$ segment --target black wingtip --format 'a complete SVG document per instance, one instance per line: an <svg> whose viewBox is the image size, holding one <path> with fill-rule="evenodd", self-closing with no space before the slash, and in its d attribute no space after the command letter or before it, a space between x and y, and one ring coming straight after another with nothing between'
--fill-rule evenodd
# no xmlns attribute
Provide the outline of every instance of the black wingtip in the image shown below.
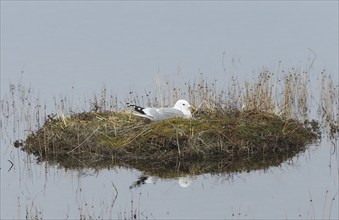
<svg viewBox="0 0 339 220"><path fill-rule="evenodd" d="M147 114L143 111L145 108L139 106L133 105L135 104L126 103L127 107L133 107L135 111L141 114Z"/></svg>

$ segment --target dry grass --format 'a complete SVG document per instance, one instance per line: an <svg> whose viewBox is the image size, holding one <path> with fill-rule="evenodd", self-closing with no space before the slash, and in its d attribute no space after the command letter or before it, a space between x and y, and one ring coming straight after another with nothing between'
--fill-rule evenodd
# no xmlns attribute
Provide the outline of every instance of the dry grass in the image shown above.
<svg viewBox="0 0 339 220"><path fill-rule="evenodd" d="M277 165L288 158L304 150L306 145L319 138L319 127L316 121L302 123L293 119L283 119L273 114L259 111L217 110L212 113L205 109L200 109L192 120L182 119L173 119L151 123L145 119L139 118L126 112L110 112L100 113L96 112L75 114L67 117L50 118L43 127L28 136L23 146L24 150L35 155L41 160L54 161L66 167L93 167L102 168L113 164L118 165L131 166L151 172L160 172L169 171L169 166L182 172L186 171L198 173L206 172L246 170L256 166L260 168L267 167L273 164ZM233 165L238 163L238 167Z"/></svg>
<svg viewBox="0 0 339 220"><path fill-rule="evenodd" d="M155 92L145 91L141 95L131 90L123 102L116 97L109 94L105 88L99 94L84 102L88 107L75 110L70 100L66 97L54 98L56 115L46 115L46 105L42 106L38 97L35 104L27 104L27 100L32 100L30 89L22 88L15 88L11 97L3 99L1 103L4 115L16 115L18 103L11 103L15 92L19 93L22 109L30 108L20 116L28 121L30 132L23 142L18 139L14 144L24 150L37 156L39 160L47 160L68 167L94 167L99 168L117 165L131 166L151 172L190 173L235 171L264 168L273 165L277 165L304 150L307 144L320 138L320 126L328 125L333 138L338 134L338 93L335 85L328 74L322 73L318 112L323 120L321 124L308 118L311 111L311 92L308 72L292 68L286 72L274 73L264 68L260 74L241 84L233 76L226 89L215 81L210 82L202 77L198 80L182 84L175 84L158 80ZM185 98L197 107L192 120L174 119L158 122L152 122L136 117L125 109L125 102L135 103L145 106L170 106L179 98ZM32 122L39 122L32 127ZM20 123L17 118L14 123ZM82 113L68 113L73 111Z"/></svg>

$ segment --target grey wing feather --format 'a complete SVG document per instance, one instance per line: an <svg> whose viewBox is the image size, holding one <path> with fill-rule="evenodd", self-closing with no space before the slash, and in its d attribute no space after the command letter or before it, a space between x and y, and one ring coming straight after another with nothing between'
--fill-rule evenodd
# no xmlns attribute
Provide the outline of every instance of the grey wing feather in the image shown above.
<svg viewBox="0 0 339 220"><path fill-rule="evenodd" d="M155 121L164 120L172 118L180 117L184 117L184 116L183 112L177 109L173 108L145 108L141 110L143 114L139 113L139 111L135 113L135 114L139 116L148 118Z"/></svg>
<svg viewBox="0 0 339 220"><path fill-rule="evenodd" d="M183 117L184 116L182 112L179 110L172 108L158 108L160 109L155 109L155 113L156 112L154 116L155 120L163 120L171 118L179 117Z"/></svg>

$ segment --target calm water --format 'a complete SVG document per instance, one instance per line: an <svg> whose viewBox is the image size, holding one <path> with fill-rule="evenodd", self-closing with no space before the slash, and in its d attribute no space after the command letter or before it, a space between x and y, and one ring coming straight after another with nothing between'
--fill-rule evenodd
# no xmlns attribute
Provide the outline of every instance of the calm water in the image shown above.
<svg viewBox="0 0 339 220"><path fill-rule="evenodd" d="M48 114L57 112L53 98L72 97L72 108L79 111L89 103L82 103L105 85L113 95L123 99L130 90L143 91L155 90L157 74L162 79L178 82L191 81L199 77L201 72L210 80L218 80L219 85L227 87L229 78L234 75L241 80L250 78L250 74L259 70L264 66L275 70L294 66L309 70L313 85L324 67L338 85L338 2L231 2L164 2L70 2L20 2L1 2L1 101L10 96L10 83L17 84L19 78L27 88L32 88L32 100L38 98ZM276 167L252 172L213 175L209 174L173 179L162 179L150 176L141 186L131 187L143 173L137 170L118 167L107 170L66 170L62 167L37 162L29 155L13 147L13 140L24 139L27 129L36 129L40 124L25 121L25 112L34 112L34 108L17 103L18 108L6 118L1 113L1 219L25 218L27 209L29 219L36 215L46 218L77 218L81 215L106 218L131 218L134 214L138 218L205 218L246 219L260 218L315 219L338 219L338 177L339 167L338 140L331 142L324 138L320 144L310 146L306 152ZM318 104L315 97L310 106L315 112Z"/></svg>
<svg viewBox="0 0 339 220"><path fill-rule="evenodd" d="M228 218L242 219L265 218L313 219L324 218L338 219L338 154L332 155L333 146L329 144L323 144L317 147L310 147L309 151L301 156L283 164L279 167L273 168L263 171L227 175L223 174L217 175L208 174L188 177L184 179L159 179L155 178L138 187L129 189L142 173L136 170L120 168L97 171L90 170L72 171L45 164L36 165L34 161L29 160L24 153L13 150L2 155L1 177L2 218L25 218L25 211L27 207L30 212L42 211L43 218L78 218L82 213L86 216L109 218L131 218L131 211L137 214L138 218ZM10 167L9 158L14 162L14 167L10 172L6 170Z"/></svg>

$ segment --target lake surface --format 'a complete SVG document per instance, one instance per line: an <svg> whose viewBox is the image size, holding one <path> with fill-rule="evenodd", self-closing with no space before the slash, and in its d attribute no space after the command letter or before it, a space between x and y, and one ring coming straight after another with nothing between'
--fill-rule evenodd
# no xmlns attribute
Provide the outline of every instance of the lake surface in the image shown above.
<svg viewBox="0 0 339 220"><path fill-rule="evenodd" d="M166 218L237 219L306 219L339 219L338 177L339 167L338 139L330 140L325 135L320 143L310 145L306 151L276 167L265 170L225 174L207 174L169 179L153 177L131 168L118 167L100 170L69 170L45 162L39 163L32 156L12 146L15 140L25 138L28 130L35 130L43 124L43 115L88 110L91 97L104 87L108 89L108 93L118 97L122 104L131 90L143 95L146 91L157 91L157 78L176 83L191 81L203 76L209 80L217 80L220 86L227 88L232 75L240 81L249 80L264 67L277 71L294 67L309 71L312 88L311 109L316 113L319 103L316 98L320 72L326 70L338 86L338 2L303 1L299 2L163 2L52 2L1 2L1 9L1 134L1 219L34 218L52 219L88 217L99 218L137 218L162 219ZM10 96L14 85L16 92L19 85L25 86L27 93ZM40 121L34 120L36 102L41 104ZM24 96L33 101L31 105L19 101ZM15 109L5 110L13 103L4 100L15 100ZM67 107L59 107L61 99Z"/></svg>
<svg viewBox="0 0 339 220"><path fill-rule="evenodd" d="M67 170L44 163L37 165L22 152L15 150L10 150L2 156L1 176L2 180L1 190L2 194L2 218L25 218L27 208L33 217L37 213L45 218L79 218L80 215L107 218L131 218L136 214L138 218L194 218L251 219L255 218L320 219L338 219L338 153L332 154L334 146L330 144L323 144L319 146L311 146L307 152L300 156L277 167L255 172L213 175L207 174L188 177L184 179L150 179L143 184L134 188L130 188L142 173L132 169L117 168L97 171L91 170ZM10 165L8 158L15 163L11 171L7 172Z"/></svg>

